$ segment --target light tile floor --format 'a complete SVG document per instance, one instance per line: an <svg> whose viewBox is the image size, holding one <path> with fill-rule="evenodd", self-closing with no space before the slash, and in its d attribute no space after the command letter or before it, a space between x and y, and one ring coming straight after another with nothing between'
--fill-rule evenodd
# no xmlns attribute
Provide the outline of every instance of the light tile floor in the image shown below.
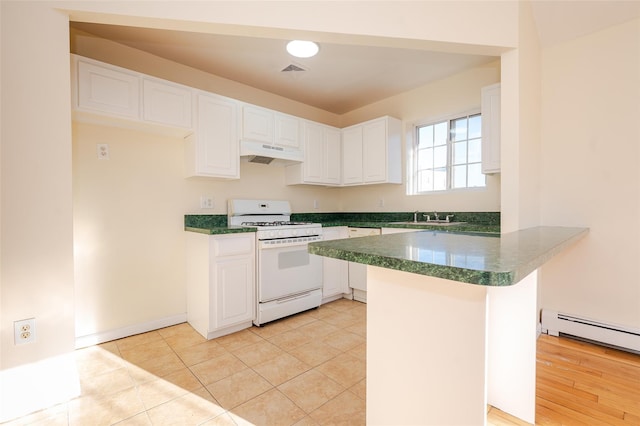
<svg viewBox="0 0 640 426"><path fill-rule="evenodd" d="M259 327L255 327L213 340L207 341L186 323L75 351L82 392L81 396L67 403L12 421L9 425L37 424L46 425L298 425L365 425L366 305L343 298L312 310Z"/></svg>

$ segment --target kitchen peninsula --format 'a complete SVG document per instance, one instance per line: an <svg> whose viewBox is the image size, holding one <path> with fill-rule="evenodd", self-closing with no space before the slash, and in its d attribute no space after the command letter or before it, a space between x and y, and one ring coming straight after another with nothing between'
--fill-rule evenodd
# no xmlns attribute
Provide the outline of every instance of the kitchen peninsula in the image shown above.
<svg viewBox="0 0 640 426"><path fill-rule="evenodd" d="M416 232L310 243L309 253L367 264L367 424L485 424L487 403L531 423L535 421L535 363L537 328L537 272L541 265L588 234L587 228L537 227L500 235L473 235L431 231Z"/></svg>

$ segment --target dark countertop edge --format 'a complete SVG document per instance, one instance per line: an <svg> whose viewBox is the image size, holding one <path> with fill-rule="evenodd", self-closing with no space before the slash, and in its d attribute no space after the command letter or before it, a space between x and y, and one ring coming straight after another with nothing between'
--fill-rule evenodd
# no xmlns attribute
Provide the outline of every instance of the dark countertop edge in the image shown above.
<svg viewBox="0 0 640 426"><path fill-rule="evenodd" d="M516 284L547 261L585 236L589 231L588 227L583 229L571 237L561 242L525 264L519 265L512 271L481 271L451 266L447 266L377 255L371 255L368 262L363 262L361 253L333 248L329 249L315 246L313 242L308 245L309 253L327 257L367 264L373 266L396 270L404 272L440 278L470 284L490 286L510 286ZM382 235L368 238L383 238L386 236Z"/></svg>
<svg viewBox="0 0 640 426"><path fill-rule="evenodd" d="M404 223L370 222L330 222L328 223L322 223L322 227L339 227L343 226L361 228L393 228L423 230L454 233L459 234L494 236L500 234L500 225L491 225L468 223L460 225L451 225L447 226L431 225L419 222L414 224Z"/></svg>
<svg viewBox="0 0 640 426"><path fill-rule="evenodd" d="M376 262L366 263L367 265L421 275L429 276L439 278L470 284L489 286L511 286L514 282L514 273L509 271L502 272L474 270L452 266L447 266L401 259L383 256L375 256ZM309 253L327 257L359 263L363 263L361 258L358 253L336 249L326 249L309 244L308 249ZM464 274L464 280L460 280L461 274Z"/></svg>
<svg viewBox="0 0 640 426"><path fill-rule="evenodd" d="M185 227L184 230L188 232L192 232L211 235L216 235L238 233L247 233L256 232L257 230L256 228L246 227L237 228L221 227L200 228L192 227Z"/></svg>
<svg viewBox="0 0 640 426"><path fill-rule="evenodd" d="M528 263L521 266L518 271L514 272L513 282L514 284L518 282L552 258L567 248L586 236L589 232L589 228L583 228L580 232L565 240L559 243Z"/></svg>

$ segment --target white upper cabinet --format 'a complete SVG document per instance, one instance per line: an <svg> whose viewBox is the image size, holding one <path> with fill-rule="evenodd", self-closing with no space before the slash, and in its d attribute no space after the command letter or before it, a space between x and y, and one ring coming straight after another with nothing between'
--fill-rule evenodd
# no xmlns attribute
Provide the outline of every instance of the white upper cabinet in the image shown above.
<svg viewBox="0 0 640 426"><path fill-rule="evenodd" d="M242 105L242 134L241 136L243 139L273 144L274 140L274 134L275 112L267 109L246 105Z"/></svg>
<svg viewBox="0 0 640 426"><path fill-rule="evenodd" d="M124 69L74 56L75 60L72 67L75 79L74 90L75 88L73 103L76 109L134 119L140 119L140 78L138 74Z"/></svg>
<svg viewBox="0 0 640 426"><path fill-rule="evenodd" d="M500 148L501 150L501 118L501 102L500 98L501 92L501 88L500 84L495 84L481 89L482 138L482 172L486 174L499 173L501 169Z"/></svg>
<svg viewBox="0 0 640 426"><path fill-rule="evenodd" d="M297 117L292 116L256 106L245 104L242 108L242 139L270 144L289 148L298 151L301 147L301 139L302 127L301 120Z"/></svg>
<svg viewBox="0 0 640 426"><path fill-rule="evenodd" d="M303 123L304 159L302 163L287 166L285 170L285 176L286 184L290 185L295 184L313 184L320 185L337 186L341 184L341 137L340 130L335 128L318 123L307 121Z"/></svg>
<svg viewBox="0 0 640 426"><path fill-rule="evenodd" d="M275 144L281 146L285 146L297 149L301 149L302 120L296 117L280 113L275 113Z"/></svg>
<svg viewBox="0 0 640 426"><path fill-rule="evenodd" d="M187 128L192 128L192 108L193 90L189 88L161 80L144 77L143 82L143 120L165 125Z"/></svg>
<svg viewBox="0 0 640 426"><path fill-rule="evenodd" d="M197 176L235 179L239 179L239 153L237 131L237 102L231 99L207 93L202 92L197 94L197 121L195 133L187 138L185 152L185 165L187 176Z"/></svg>
<svg viewBox="0 0 640 426"><path fill-rule="evenodd" d="M363 184L363 129L362 125L357 125L342 130L342 151L343 167L342 172L344 185Z"/></svg>
<svg viewBox="0 0 640 426"><path fill-rule="evenodd" d="M191 133L193 128L192 117L194 89L108 64L71 54L72 86L72 105L74 109L74 118L86 121L118 124L125 127L140 128L147 130L161 129L165 133L183 137Z"/></svg>
<svg viewBox="0 0 640 426"><path fill-rule="evenodd" d="M325 127L323 152L324 166L324 175L326 183L332 185L340 185L342 182L342 167L341 144L341 133L339 129L329 127Z"/></svg>
<svg viewBox="0 0 640 426"><path fill-rule="evenodd" d="M385 182L387 178L387 171L388 167L387 160L388 155L387 144L387 120L377 120L363 125L363 179L365 183Z"/></svg>
<svg viewBox="0 0 640 426"><path fill-rule="evenodd" d="M393 183L398 184L402 183L401 164L401 121L391 117L384 117L342 129L343 184L348 185L387 183Z"/></svg>

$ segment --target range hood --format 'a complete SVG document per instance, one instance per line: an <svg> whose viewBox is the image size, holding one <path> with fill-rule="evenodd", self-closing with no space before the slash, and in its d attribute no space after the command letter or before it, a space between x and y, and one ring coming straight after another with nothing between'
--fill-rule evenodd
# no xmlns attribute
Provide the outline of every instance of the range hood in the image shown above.
<svg viewBox="0 0 640 426"><path fill-rule="evenodd" d="M303 154L300 150L289 147L280 146L266 143L247 140L240 140L240 155L242 160L254 163L265 164L279 165L283 166L303 162Z"/></svg>

